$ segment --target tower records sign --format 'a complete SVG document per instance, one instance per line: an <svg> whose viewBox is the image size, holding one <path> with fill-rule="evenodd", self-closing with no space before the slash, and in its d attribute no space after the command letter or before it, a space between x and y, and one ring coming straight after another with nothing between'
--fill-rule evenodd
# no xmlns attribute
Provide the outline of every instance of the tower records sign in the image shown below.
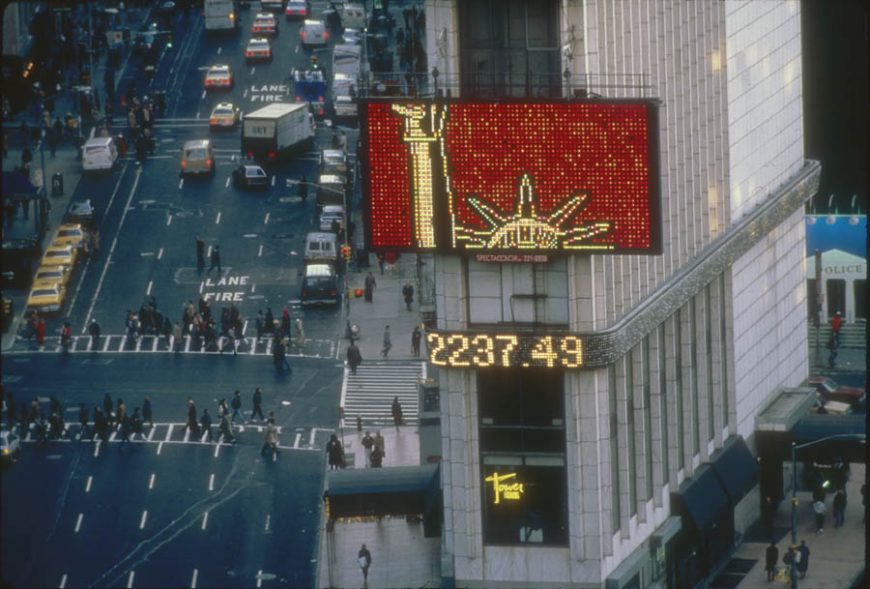
<svg viewBox="0 0 870 589"><path fill-rule="evenodd" d="M625 100L541 101L436 101L368 102L363 104L364 186L367 196L367 245L376 250L546 254L581 252L653 254L661 251L657 122L657 110L651 101Z"/></svg>

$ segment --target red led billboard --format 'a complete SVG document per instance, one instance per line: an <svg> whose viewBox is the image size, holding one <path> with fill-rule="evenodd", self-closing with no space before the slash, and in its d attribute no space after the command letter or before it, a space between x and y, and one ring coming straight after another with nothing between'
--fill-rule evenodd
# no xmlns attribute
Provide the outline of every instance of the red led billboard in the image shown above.
<svg viewBox="0 0 870 589"><path fill-rule="evenodd" d="M434 101L369 102L363 105L362 134L367 246L375 250L464 252L529 252L660 253L660 235L656 106L650 101L593 100L536 102Z"/></svg>

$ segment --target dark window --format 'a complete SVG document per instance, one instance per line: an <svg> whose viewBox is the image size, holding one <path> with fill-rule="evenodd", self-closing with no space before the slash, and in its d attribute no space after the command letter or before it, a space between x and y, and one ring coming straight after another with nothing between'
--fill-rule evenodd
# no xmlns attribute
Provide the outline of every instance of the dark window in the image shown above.
<svg viewBox="0 0 870 589"><path fill-rule="evenodd" d="M665 325L661 324L657 329L659 359L658 357L659 373L661 432L662 480L666 484L669 480L669 426L668 385L667 381L668 369L666 353L666 332Z"/></svg>
<svg viewBox="0 0 870 589"><path fill-rule="evenodd" d="M619 431L617 415L618 406L616 386L616 368L612 363L608 368L608 382L610 437L611 493L611 500L612 504L611 515L612 533L618 532L621 522L620 495L620 470L619 447Z"/></svg>
<svg viewBox="0 0 870 589"><path fill-rule="evenodd" d="M683 310L680 308L674 318L675 374L675 392L674 390L676 405L676 429L675 433L677 441L678 463L680 469L686 465L685 456L685 432L683 398L684 389L683 382L682 339Z"/></svg>
<svg viewBox="0 0 870 589"><path fill-rule="evenodd" d="M698 454L700 447L699 402L699 394L700 396L698 377L699 359L698 355L697 336L696 306L698 302L695 296L691 298L688 304L689 310L689 326L688 333L690 340L691 381L690 385L692 389L691 410L692 446L692 455Z"/></svg>
<svg viewBox="0 0 870 589"><path fill-rule="evenodd" d="M464 0L459 3L460 24L461 91L463 96L484 97L559 97L561 93L561 82L559 44L559 3L555 0Z"/></svg>
<svg viewBox="0 0 870 589"><path fill-rule="evenodd" d="M868 299L867 296L867 279L856 279L854 282L854 301L855 319L867 319L867 314Z"/></svg>
<svg viewBox="0 0 870 589"><path fill-rule="evenodd" d="M715 421L714 406L712 397L713 393L713 357L712 328L712 319L711 288L709 284L705 287L704 307L706 356L706 360L705 381L704 386L708 425L707 430L707 440L708 442L714 439L715 431Z"/></svg>
<svg viewBox="0 0 870 589"><path fill-rule="evenodd" d="M720 342L719 342L721 357L720 367L721 371L722 413L723 426L729 425L729 395L728 364L729 360L728 355L727 343L728 339L726 330L727 326L725 290L725 278L723 274L719 279L719 296Z"/></svg>
<svg viewBox="0 0 870 589"><path fill-rule="evenodd" d="M826 286L828 307L827 309L829 317L835 316L836 311L845 312L846 288L846 282L842 279L829 279L825 282Z"/></svg>
<svg viewBox="0 0 870 589"><path fill-rule="evenodd" d="M625 386L627 421L627 439L628 471L630 474L628 478L629 506L629 515L634 516L637 512L637 478L636 474L637 470L636 457L637 453L634 415L635 411L634 394L634 369L633 360L634 354L630 351L625 357Z"/></svg>
<svg viewBox="0 0 870 589"><path fill-rule="evenodd" d="M489 544L528 544L567 545L567 486L565 470L565 421L563 373L549 369L523 369L509 370L482 370L478 372L478 411L480 418L480 446L483 482L484 509L483 513L484 541ZM495 490L498 483L504 484L504 492Z"/></svg>

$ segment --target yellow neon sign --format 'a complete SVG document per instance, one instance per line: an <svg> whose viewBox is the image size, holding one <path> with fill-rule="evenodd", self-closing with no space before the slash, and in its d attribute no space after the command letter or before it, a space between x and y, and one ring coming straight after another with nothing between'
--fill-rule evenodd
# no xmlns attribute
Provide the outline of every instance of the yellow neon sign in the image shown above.
<svg viewBox="0 0 870 589"><path fill-rule="evenodd" d="M494 504L499 504L502 497L507 500L520 500L521 496L524 492L524 485L516 481L509 483L503 482L508 480L513 479L517 476L517 473L511 473L504 475L499 475L499 473L494 473L485 479L486 482L492 482L495 497Z"/></svg>

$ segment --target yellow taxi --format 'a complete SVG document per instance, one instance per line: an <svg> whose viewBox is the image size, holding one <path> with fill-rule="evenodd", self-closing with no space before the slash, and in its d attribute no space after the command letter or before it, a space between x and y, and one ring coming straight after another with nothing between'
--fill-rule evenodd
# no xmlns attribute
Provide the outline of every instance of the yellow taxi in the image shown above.
<svg viewBox="0 0 870 589"><path fill-rule="evenodd" d="M247 61L267 61L272 59L272 51L270 43L267 38L251 38L247 45L245 53L245 57Z"/></svg>
<svg viewBox="0 0 870 589"><path fill-rule="evenodd" d="M255 17L251 30L252 34L267 35L278 35L277 21L275 15L271 13L258 13Z"/></svg>
<svg viewBox="0 0 870 589"><path fill-rule="evenodd" d="M232 72L229 65L215 65L208 68L204 83L206 90L229 89L233 87L234 81Z"/></svg>
<svg viewBox="0 0 870 589"><path fill-rule="evenodd" d="M81 248L83 245L85 237L85 233L81 225L77 224L62 224L59 227L53 243L60 245L69 245L75 248Z"/></svg>
<svg viewBox="0 0 870 589"><path fill-rule="evenodd" d="M52 266L42 267L38 268L34 278L34 286L45 284L58 283L65 287L68 285L72 273L70 267L66 266Z"/></svg>
<svg viewBox="0 0 870 589"><path fill-rule="evenodd" d="M41 263L41 267L58 266L62 266L73 267L77 259L77 250L71 246L67 245L60 245L52 243L46 250Z"/></svg>
<svg viewBox="0 0 870 589"><path fill-rule="evenodd" d="M66 288L58 282L52 283L43 283L34 285L28 297L26 305L27 309L37 311L42 314L58 313L61 309L66 292Z"/></svg>
<svg viewBox="0 0 870 589"><path fill-rule="evenodd" d="M212 111L210 116L209 123L211 129L226 128L234 128L237 124L239 120L239 109L235 108L233 104L229 102L224 102L216 105Z"/></svg>

